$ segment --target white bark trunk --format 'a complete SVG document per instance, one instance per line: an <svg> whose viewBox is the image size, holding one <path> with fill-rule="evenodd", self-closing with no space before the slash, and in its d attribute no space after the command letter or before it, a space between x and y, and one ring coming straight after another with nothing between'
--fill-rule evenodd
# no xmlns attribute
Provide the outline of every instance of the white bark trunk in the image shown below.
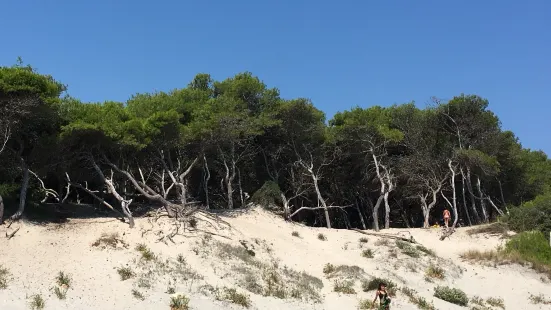
<svg viewBox="0 0 551 310"><path fill-rule="evenodd" d="M464 174L462 169L460 170L461 174L462 178L461 177L462 185L462 202L465 213L468 223L469 226L472 226L472 222L471 219L467 205L466 198L466 187Z"/></svg>
<svg viewBox="0 0 551 310"><path fill-rule="evenodd" d="M457 173L455 169L452 165L452 161L450 159L448 162L448 166L450 170L451 174L451 178L450 182L452 187L452 208L454 216L454 220L452 226L452 230L456 226L458 219L457 201L456 196L455 178Z"/></svg>
<svg viewBox="0 0 551 310"><path fill-rule="evenodd" d="M484 196L481 189L481 182L479 177L477 177L477 188L479 196L479 197L483 198L480 201L481 209L483 217L483 221L487 223L489 219L488 216L485 203L483 197L484 199Z"/></svg>
<svg viewBox="0 0 551 310"><path fill-rule="evenodd" d="M469 168L467 168L466 179L466 183L468 191L470 196L471 204L471 208L477 224L481 222L481 220L478 212L476 206L476 201L475 197L473 193L471 177Z"/></svg>
<svg viewBox="0 0 551 310"><path fill-rule="evenodd" d="M379 231L378 213L381 202L383 201L384 195L380 195L374 207L373 208L373 228L375 231Z"/></svg>
<svg viewBox="0 0 551 310"><path fill-rule="evenodd" d="M356 209L361 222L362 227L365 231L367 229L364 219L363 215L360 209L358 204L356 204Z"/></svg>

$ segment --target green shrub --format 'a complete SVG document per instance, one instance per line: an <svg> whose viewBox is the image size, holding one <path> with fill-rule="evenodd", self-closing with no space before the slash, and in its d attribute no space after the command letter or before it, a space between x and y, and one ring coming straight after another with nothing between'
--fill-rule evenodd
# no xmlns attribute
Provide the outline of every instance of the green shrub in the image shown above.
<svg viewBox="0 0 551 310"><path fill-rule="evenodd" d="M504 251L509 254L516 253L528 262L550 265L551 267L551 248L542 232L538 231L534 231L532 232L524 232L516 235L506 243Z"/></svg>
<svg viewBox="0 0 551 310"><path fill-rule="evenodd" d="M518 207L513 207L511 208L508 216L503 217L504 220L512 230L519 232L534 230L537 230L543 233L546 238L548 238L551 227L551 193L548 193L537 197L533 200L529 201Z"/></svg>
<svg viewBox="0 0 551 310"><path fill-rule="evenodd" d="M263 184L261 188L256 191L251 197L251 201L265 208L270 209L275 209L279 204L280 206L281 199L280 195L281 191L277 183L272 181L268 181Z"/></svg>
<svg viewBox="0 0 551 310"><path fill-rule="evenodd" d="M364 251L363 249L361 256L367 258L373 258L374 256L373 251L370 249L365 249Z"/></svg>
<svg viewBox="0 0 551 310"><path fill-rule="evenodd" d="M434 296L447 302L462 306L468 306L469 299L465 293L459 289L441 286L435 288Z"/></svg>

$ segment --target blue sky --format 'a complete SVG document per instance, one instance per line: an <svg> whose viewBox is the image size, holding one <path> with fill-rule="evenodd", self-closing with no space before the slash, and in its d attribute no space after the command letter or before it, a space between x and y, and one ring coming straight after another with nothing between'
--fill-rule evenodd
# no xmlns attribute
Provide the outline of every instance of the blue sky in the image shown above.
<svg viewBox="0 0 551 310"><path fill-rule="evenodd" d="M223 79L239 72L250 71L271 87L278 87L285 98L308 97L330 117L337 111L357 106L388 105L415 100L421 107L433 96L448 99L461 93L478 94L490 100L490 107L500 118L504 128L515 132L525 147L544 150L551 155L551 103L551 0L406 0L308 1L294 0L262 1L256 0L150 1L106 0L84 1L5 0L0 3L0 26L3 44L0 50L0 65L12 65L20 55L28 63L68 85L70 94L85 101L126 100L132 94L185 87L197 72L209 73L216 79Z"/></svg>

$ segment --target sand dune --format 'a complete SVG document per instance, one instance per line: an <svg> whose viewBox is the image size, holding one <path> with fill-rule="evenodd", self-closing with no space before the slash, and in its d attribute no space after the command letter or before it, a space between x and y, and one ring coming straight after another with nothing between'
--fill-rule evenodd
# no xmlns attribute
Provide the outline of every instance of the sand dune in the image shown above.
<svg viewBox="0 0 551 310"><path fill-rule="evenodd" d="M23 222L20 229L12 239L0 238L0 265L9 270L8 287L0 290L0 309L29 309L30 295L42 294L47 309L169 309L170 297L173 292L183 293L190 298L190 309L245 309L227 300L232 293L224 288L235 288L237 293L250 296L251 309L339 309L357 309L361 299L373 299L375 291L363 292L361 285L362 280L370 280L374 277L389 279L399 286L413 289L437 309L467 309L433 297L434 288L439 285L462 289L470 298L502 298L506 309L523 310L551 308L530 303L528 296L542 294L551 299L551 284L529 268L513 265L486 267L461 261L459 254L469 249L490 250L503 243L498 237L485 235L469 236L464 228L459 229L449 240L439 241L439 229L389 229L383 233L409 235L436 254L432 256L414 248L419 257L413 257L404 253L393 240L371 236L365 236L355 231L314 228L287 222L263 210L256 208L243 213L219 216L221 220L208 225L200 221L197 229L217 234L201 232L183 232L183 228L170 240L167 236L174 228L173 223L164 217L154 223L152 218L137 219L136 228L130 229L120 221L109 219L74 219L64 224L37 225ZM72 281L65 300L59 300L52 290L56 285L56 275L61 271L70 274ZM419 309L400 290L393 300L391 309ZM103 235L117 233L121 242L115 248L92 245ZM445 269L445 279L425 280L425 272L433 264ZM353 281L354 294L334 293L334 281ZM126 266L135 276L123 282L117 270ZM134 249L142 243L152 252L151 258ZM336 271L324 273L324 266L329 263L335 267ZM374 258L367 258L361 255L367 249L371 249ZM3 237L6 229L5 225L0 228ZM317 239L321 232L327 240ZM358 241L363 237L369 240L365 243Z"/></svg>

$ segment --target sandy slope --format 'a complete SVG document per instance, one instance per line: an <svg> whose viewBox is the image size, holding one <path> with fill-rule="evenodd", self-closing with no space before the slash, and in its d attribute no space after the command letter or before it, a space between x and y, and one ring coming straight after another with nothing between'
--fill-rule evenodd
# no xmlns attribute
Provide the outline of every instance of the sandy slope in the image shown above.
<svg viewBox="0 0 551 310"><path fill-rule="evenodd" d="M461 289L471 296L504 298L506 309L522 310L543 309L547 306L529 304L528 295L544 294L551 299L551 284L542 282L541 276L526 268L515 266L483 267L460 261L458 254L468 249L493 249L502 242L497 237L482 236L469 237L462 228L447 241L438 241L439 230L405 229L392 229L384 232L410 234L427 248L434 250L440 258L427 256L412 258L399 252L396 258L389 254L395 247L392 241L388 246L376 244L379 237L367 236L369 242L362 246L358 239L364 236L354 231L313 228L286 222L260 209L253 209L243 214L220 217L230 224L230 228L219 223L220 227L216 232L226 237L205 238L203 233L190 233L172 238L177 244L157 242L171 228L169 220L161 219L152 226L149 219L138 219L136 228L131 230L124 223L109 219L72 220L62 225L51 224L42 226L24 223L13 239L0 238L0 265L9 268L11 275L8 289L0 290L0 309L28 309L28 296L41 292L46 300L46 309L169 309L170 295L165 292L173 277L160 273L153 277L150 288L138 287L138 278L121 281L116 269L122 265L156 274L159 265L140 265L139 254L134 248L139 243L145 243L158 257L157 261L175 260L179 253L185 257L188 271L194 271L201 275L201 279L176 280L175 290L189 295L191 308L200 310L221 309L244 309L228 302L215 300L212 287L234 287L240 292L248 292L241 288L244 270L248 268L252 276L260 276L260 271L238 259L222 258L218 254L223 244L229 243L239 248L241 239L256 253L254 260L272 266L271 261L277 261L278 270L286 266L299 272L303 271L322 280L321 303L301 302L258 295L250 293L253 309L340 309L357 309L359 299L373 299L374 292L363 292L357 280L355 288L358 293L352 296L333 293L333 279L327 279L322 270L325 264L359 266L365 273L364 278L375 276L391 279L399 285L415 289L420 295L433 302L437 309L465 309L432 297L435 285L447 285ZM103 234L118 232L129 248L101 250L90 245ZM71 274L73 282L65 300L59 301L52 291L56 275L60 270ZM447 269L447 278L429 283L424 280L424 271L431 262L440 264ZM393 299L393 309L418 309L400 294ZM376 255L371 259L361 257L361 251L370 247ZM132 289L136 289L144 295L144 300L133 298ZM327 237L326 241L318 240L317 235L321 232ZM202 229L214 231L210 225L199 225ZM5 225L0 228L0 235L4 235ZM297 231L301 237L292 236L293 231ZM289 279L288 286L294 285Z"/></svg>

